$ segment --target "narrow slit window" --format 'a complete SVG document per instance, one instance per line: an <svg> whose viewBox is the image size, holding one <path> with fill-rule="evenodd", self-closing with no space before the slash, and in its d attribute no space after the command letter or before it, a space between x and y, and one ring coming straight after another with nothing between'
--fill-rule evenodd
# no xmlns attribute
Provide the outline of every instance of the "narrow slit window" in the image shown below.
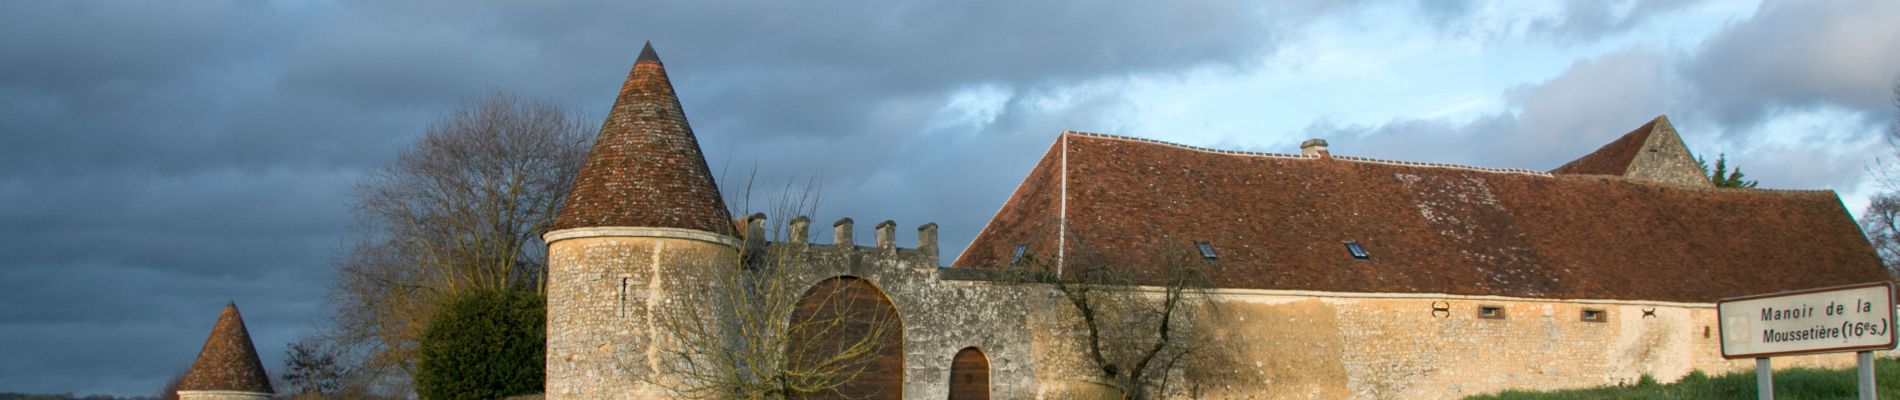
<svg viewBox="0 0 1900 400"><path fill-rule="evenodd" d="M1362 245L1356 242L1346 242L1345 245L1352 257L1361 260L1369 259L1369 255Z"/></svg>
<svg viewBox="0 0 1900 400"><path fill-rule="evenodd" d="M1506 309L1502 306L1486 305L1480 307L1478 315L1480 318L1489 319L1506 319Z"/></svg>
<svg viewBox="0 0 1900 400"><path fill-rule="evenodd" d="M626 317L627 293L629 289L628 278L622 277L620 281L618 297L618 302L617 313L619 317Z"/></svg>
<svg viewBox="0 0 1900 400"><path fill-rule="evenodd" d="M1015 249L1012 258L1012 263L1021 262L1026 252L1026 244L1018 244Z"/></svg>
<svg viewBox="0 0 1900 400"><path fill-rule="evenodd" d="M1196 246L1201 256L1205 260L1216 260L1217 256L1213 247L1210 242L1196 242Z"/></svg>
<svg viewBox="0 0 1900 400"><path fill-rule="evenodd" d="M1588 322L1607 322L1607 312L1600 309L1583 309L1581 312L1581 321Z"/></svg>

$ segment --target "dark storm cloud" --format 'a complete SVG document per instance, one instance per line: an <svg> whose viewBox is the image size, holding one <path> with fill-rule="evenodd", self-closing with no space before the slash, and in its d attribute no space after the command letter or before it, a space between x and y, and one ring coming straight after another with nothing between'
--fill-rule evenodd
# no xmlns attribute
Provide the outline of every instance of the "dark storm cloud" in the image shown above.
<svg viewBox="0 0 1900 400"><path fill-rule="evenodd" d="M1666 20L1677 11L1702 2L1702 0L1565 0L1552 14L1531 18L1507 15L1497 15L1484 9L1493 6L1473 0L1449 0L1443 1L1423 0L1416 3L1420 17L1433 28L1453 36L1474 37L1491 40L1512 40L1547 41L1568 45L1588 44L1630 31L1653 21ZM1524 3L1519 5L1547 5L1547 3Z"/></svg>
<svg viewBox="0 0 1900 400"><path fill-rule="evenodd" d="M11 228L0 248L12 256L0 270L0 355L0 391L149 393L190 361L224 301L238 301L268 367L280 363L282 345L321 320L331 261L353 238L348 210L350 187L364 169L385 162L436 114L464 98L495 90L514 91L578 106L601 117L643 40L656 42L698 132L728 191L756 164L766 185L792 177L822 177L825 216L942 223L947 254L962 248L1061 128L1109 130L1128 105L1107 83L1145 74L1169 74L1197 66L1250 64L1307 21L1351 6L1333 2L1283 3L1260 7L1222 2L1087 4L986 1L852 5L728 2L493 4L349 1L338 3L201 2L160 4L72 2L8 3L0 7L0 209L0 225ZM985 87L990 96L957 97Z"/></svg>
<svg viewBox="0 0 1900 400"><path fill-rule="evenodd" d="M1555 16L1539 20L1530 25L1533 34L1551 37L1562 43L1578 43L1591 41L1610 35L1626 32L1642 24L1653 20L1666 19L1676 11L1702 0L1625 0L1617 1L1595 0L1568 0L1563 3L1562 10Z"/></svg>
<svg viewBox="0 0 1900 400"><path fill-rule="evenodd" d="M1548 170L1600 146L1662 114L1678 110L1679 104L1670 95L1676 91L1668 73L1666 56L1653 51L1629 50L1575 63L1562 74L1545 82L1509 88L1503 98L1515 111L1481 116L1473 120L1459 123L1437 119L1400 119L1376 126L1340 126L1322 121L1308 128L1322 137L1348 138L1334 147L1343 154L1362 154L1373 157Z"/></svg>
<svg viewBox="0 0 1900 400"><path fill-rule="evenodd" d="M1724 152L1748 168L1751 177L1771 187L1855 189L1876 145L1877 126L1892 116L1890 83L1900 72L1900 26L1885 20L1900 13L1900 2L1768 2L1751 18L1731 24L1695 48L1685 50L1627 49L1579 62L1545 82L1512 88L1504 94L1507 111L1458 122L1440 119L1400 119L1373 126L1342 126L1321 121L1310 128L1325 135L1353 138L1334 146L1340 151L1381 157L1548 170L1601 146L1659 114L1667 114L1697 153ZM1832 110L1830 125L1785 130L1762 126L1765 121L1794 113Z"/></svg>
<svg viewBox="0 0 1900 400"><path fill-rule="evenodd" d="M1900 26L1893 17L1900 14L1900 3L1889 1L1797 2L1773 1L1762 3L1753 19L1725 30L1703 44L1697 57L1683 64L1683 75L1697 87L1697 102L1706 104L1712 116L1728 126L1751 127L1778 111L1811 109L1826 106L1870 113L1892 112L1890 84L1900 77Z"/></svg>

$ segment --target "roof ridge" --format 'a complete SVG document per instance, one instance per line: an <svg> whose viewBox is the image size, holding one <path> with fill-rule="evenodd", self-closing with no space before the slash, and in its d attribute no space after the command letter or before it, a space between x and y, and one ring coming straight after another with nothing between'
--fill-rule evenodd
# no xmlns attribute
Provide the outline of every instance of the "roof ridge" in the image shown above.
<svg viewBox="0 0 1900 400"><path fill-rule="evenodd" d="M1221 149L1188 145L1147 138L1079 131L1066 131L1066 133L1075 134L1083 136L1157 144L1195 151L1219 154L1243 156L1294 159L1320 159L1321 157L1308 155ZM1350 156L1330 155L1331 158L1349 161L1400 166L1442 168L1466 170L1480 172L1521 174L1535 176L1549 177L1554 175L1545 172L1519 168L1498 168L1482 167L1454 164L1390 160Z"/></svg>
<svg viewBox="0 0 1900 400"><path fill-rule="evenodd" d="M1741 193L1754 192L1774 194L1836 194L1835 190L1829 189L1767 188L1733 188L1681 186L1611 175L1589 174L1551 174L1552 177L1564 179L1590 179L1660 187L1676 190L1682 190L1727 193Z"/></svg>
<svg viewBox="0 0 1900 400"><path fill-rule="evenodd" d="M1141 142L1164 145L1189 150L1221 154L1281 158L1304 159L1316 159L1320 157L1297 154L1218 149L1214 148L1189 145L1153 139L1130 136L1070 130L1065 133L1091 137Z"/></svg>

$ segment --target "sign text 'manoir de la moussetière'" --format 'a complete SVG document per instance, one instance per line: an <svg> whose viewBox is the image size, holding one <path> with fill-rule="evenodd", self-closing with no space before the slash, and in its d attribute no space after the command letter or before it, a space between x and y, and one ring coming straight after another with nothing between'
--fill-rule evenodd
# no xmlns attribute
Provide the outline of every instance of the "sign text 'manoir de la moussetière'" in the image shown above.
<svg viewBox="0 0 1900 400"><path fill-rule="evenodd" d="M1835 352L1892 349L1895 344L1894 325L1893 284L1885 282L1873 283L1723 299L1718 304L1723 356L1732 359Z"/></svg>

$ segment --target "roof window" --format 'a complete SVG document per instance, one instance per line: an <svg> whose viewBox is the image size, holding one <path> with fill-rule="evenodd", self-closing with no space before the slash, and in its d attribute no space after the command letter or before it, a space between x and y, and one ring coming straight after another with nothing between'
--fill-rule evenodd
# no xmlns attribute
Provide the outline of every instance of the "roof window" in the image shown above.
<svg viewBox="0 0 1900 400"><path fill-rule="evenodd" d="M1018 244L1015 249L1013 254L1011 263L1021 262L1026 253L1026 244Z"/></svg>
<svg viewBox="0 0 1900 400"><path fill-rule="evenodd" d="M1215 251L1210 242L1196 242L1195 244L1202 258L1206 260L1216 260L1217 258Z"/></svg>
<svg viewBox="0 0 1900 400"><path fill-rule="evenodd" d="M1345 245L1353 258L1362 260L1369 259L1369 255L1362 245L1356 242L1346 242Z"/></svg>

